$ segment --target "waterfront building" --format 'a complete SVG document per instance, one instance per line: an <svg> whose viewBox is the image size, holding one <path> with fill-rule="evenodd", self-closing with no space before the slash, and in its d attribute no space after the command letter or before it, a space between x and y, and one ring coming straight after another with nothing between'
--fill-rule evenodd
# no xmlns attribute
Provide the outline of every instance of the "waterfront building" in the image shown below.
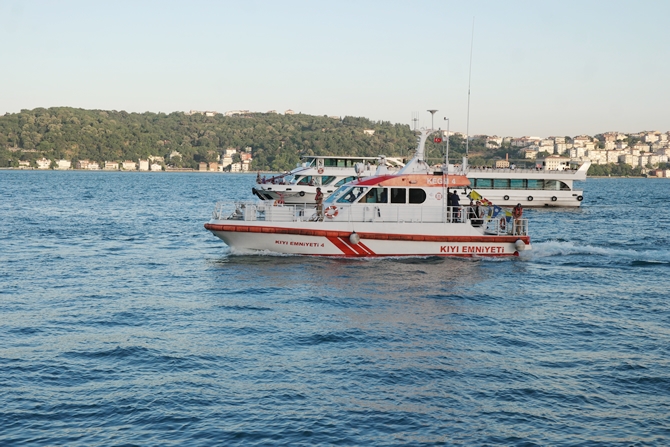
<svg viewBox="0 0 670 447"><path fill-rule="evenodd" d="M137 170L137 166L136 162L127 160L122 163L121 168L123 170L129 171L133 171Z"/></svg>
<svg viewBox="0 0 670 447"><path fill-rule="evenodd" d="M61 159L56 162L56 165L57 163L56 169L61 170L66 170L71 169L71 165L72 165L71 161L62 159Z"/></svg>
<svg viewBox="0 0 670 447"><path fill-rule="evenodd" d="M43 157L44 158L41 158L36 160L37 168L42 170L49 169L51 165L51 161Z"/></svg>

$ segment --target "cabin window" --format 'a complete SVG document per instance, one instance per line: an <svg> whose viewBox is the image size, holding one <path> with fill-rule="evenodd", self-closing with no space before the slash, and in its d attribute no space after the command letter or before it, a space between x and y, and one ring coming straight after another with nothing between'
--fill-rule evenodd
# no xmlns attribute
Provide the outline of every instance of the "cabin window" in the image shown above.
<svg viewBox="0 0 670 447"><path fill-rule="evenodd" d="M509 189L510 184L510 180L508 179L494 179L493 181L494 189Z"/></svg>
<svg viewBox="0 0 670 447"><path fill-rule="evenodd" d="M525 180L523 179L510 179L510 189L520 190L521 189L525 189Z"/></svg>
<svg viewBox="0 0 670 447"><path fill-rule="evenodd" d="M337 178L334 176L323 176L321 179L321 184L323 185L327 185L335 180Z"/></svg>
<svg viewBox="0 0 670 447"><path fill-rule="evenodd" d="M532 190L538 190L543 189L543 181L541 180L528 179L527 182L527 189Z"/></svg>
<svg viewBox="0 0 670 447"><path fill-rule="evenodd" d="M425 202L426 198L426 194L424 190L422 189L414 188L410 188L409 191L409 203L415 204L419 204Z"/></svg>
<svg viewBox="0 0 670 447"><path fill-rule="evenodd" d="M355 176L351 176L340 180L334 185L332 186L337 187L338 187L350 182L356 179L356 177Z"/></svg>
<svg viewBox="0 0 670 447"><path fill-rule="evenodd" d="M475 179L475 187L486 189L491 189L493 185L492 184L492 179L487 179L477 178L479 179Z"/></svg>
<svg viewBox="0 0 670 447"><path fill-rule="evenodd" d="M356 201L360 196L366 192L367 188L363 187L354 187L345 192L341 198L336 201L339 203L352 203Z"/></svg>
<svg viewBox="0 0 670 447"><path fill-rule="evenodd" d="M299 185L309 185L313 184L313 180L312 176L305 176L301 178L297 181L298 186Z"/></svg>
<svg viewBox="0 0 670 447"><path fill-rule="evenodd" d="M565 191L569 191L572 189L566 183L562 182L559 181L560 186L560 190Z"/></svg>
<svg viewBox="0 0 670 447"><path fill-rule="evenodd" d="M387 196L386 189L381 187L371 188L365 196L361 201L363 203L387 203Z"/></svg>
<svg viewBox="0 0 670 447"><path fill-rule="evenodd" d="M547 190L558 190L558 182L555 180L544 180L544 189Z"/></svg>
<svg viewBox="0 0 670 447"><path fill-rule="evenodd" d="M406 189L404 188L391 188L391 203L402 203L402 204L406 203Z"/></svg>

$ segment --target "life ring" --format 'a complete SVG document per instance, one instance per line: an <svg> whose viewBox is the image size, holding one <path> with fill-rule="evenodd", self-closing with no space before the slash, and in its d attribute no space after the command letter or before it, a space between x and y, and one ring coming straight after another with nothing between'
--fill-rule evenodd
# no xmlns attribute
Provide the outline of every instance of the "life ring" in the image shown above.
<svg viewBox="0 0 670 447"><path fill-rule="evenodd" d="M501 217L499 223L499 227L502 232L506 231L506 226L507 222L505 217Z"/></svg>
<svg viewBox="0 0 670 447"><path fill-rule="evenodd" d="M532 196L528 196L527 199L529 201L533 201L533 197Z"/></svg>
<svg viewBox="0 0 670 447"><path fill-rule="evenodd" d="M325 209L324 213L326 217L331 219L337 216L339 211L337 206L333 205L331 205Z"/></svg>
<svg viewBox="0 0 670 447"><path fill-rule="evenodd" d="M304 191L300 191L299 194L300 198L301 197L305 196L305 192Z"/></svg>
<svg viewBox="0 0 670 447"><path fill-rule="evenodd" d="M552 202L556 202L557 201L557 197L556 196L552 196L551 199Z"/></svg>
<svg viewBox="0 0 670 447"><path fill-rule="evenodd" d="M273 206L284 205L284 201L283 199L279 199L274 201Z"/></svg>
<svg viewBox="0 0 670 447"><path fill-rule="evenodd" d="M583 202L583 196L579 195L578 197L577 195L577 200L581 202L582 200Z"/></svg>
<svg viewBox="0 0 670 447"><path fill-rule="evenodd" d="M323 168L318 168L317 172L319 173L317 174L323 174L324 170Z"/></svg>
<svg viewBox="0 0 670 447"><path fill-rule="evenodd" d="M509 201L509 196L507 195L506 194L503 198L503 200L507 201L508 199Z"/></svg>

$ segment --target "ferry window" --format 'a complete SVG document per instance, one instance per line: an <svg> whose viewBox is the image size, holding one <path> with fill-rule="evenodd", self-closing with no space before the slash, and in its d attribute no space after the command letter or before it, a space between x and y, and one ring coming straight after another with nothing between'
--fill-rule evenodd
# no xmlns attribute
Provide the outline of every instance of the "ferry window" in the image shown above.
<svg viewBox="0 0 670 447"><path fill-rule="evenodd" d="M527 185L528 185L527 189L531 190L535 190L542 189L543 187L543 181L541 180L536 180L528 179L527 181Z"/></svg>
<svg viewBox="0 0 670 447"><path fill-rule="evenodd" d="M510 182L509 179L494 179L493 181L494 185L494 189L509 189Z"/></svg>
<svg viewBox="0 0 670 447"><path fill-rule="evenodd" d="M367 203L387 203L387 196L385 188L378 187L376 188L371 188L364 198L360 201Z"/></svg>
<svg viewBox="0 0 670 447"><path fill-rule="evenodd" d="M333 167L337 165L337 160L331 159L323 159L323 166L326 167Z"/></svg>
<svg viewBox="0 0 670 447"><path fill-rule="evenodd" d="M312 176L304 176L296 183L299 185L305 185L312 184L313 181Z"/></svg>
<svg viewBox="0 0 670 447"><path fill-rule="evenodd" d="M409 191L409 203L419 204L425 202L426 198L426 194L424 190L422 189L414 188L410 188Z"/></svg>
<svg viewBox="0 0 670 447"><path fill-rule="evenodd" d="M391 188L391 203L406 203L406 189L404 188Z"/></svg>
<svg viewBox="0 0 670 447"><path fill-rule="evenodd" d="M510 189L517 189L515 190L525 189L524 183L524 179L510 179Z"/></svg>
<svg viewBox="0 0 670 447"><path fill-rule="evenodd" d="M327 185L335 180L337 178L334 176L323 176L321 180L321 184L323 185Z"/></svg>
<svg viewBox="0 0 670 447"><path fill-rule="evenodd" d="M363 187L353 187L346 192L341 198L336 201L339 203L352 203L357 200L360 196L366 192L367 188Z"/></svg>
<svg viewBox="0 0 670 447"><path fill-rule="evenodd" d="M337 187L352 181L356 179L356 177L355 176L351 176L340 180L334 185L332 186Z"/></svg>
<svg viewBox="0 0 670 447"><path fill-rule="evenodd" d="M479 179L475 179L475 187L487 189L491 189L492 187L492 179L485 179L477 178Z"/></svg>
<svg viewBox="0 0 670 447"><path fill-rule="evenodd" d="M558 190L558 182L555 180L544 180L544 189L547 190Z"/></svg>
<svg viewBox="0 0 670 447"><path fill-rule="evenodd" d="M559 182L560 184L560 190L565 191L569 191L571 190L569 186L565 183L563 182Z"/></svg>

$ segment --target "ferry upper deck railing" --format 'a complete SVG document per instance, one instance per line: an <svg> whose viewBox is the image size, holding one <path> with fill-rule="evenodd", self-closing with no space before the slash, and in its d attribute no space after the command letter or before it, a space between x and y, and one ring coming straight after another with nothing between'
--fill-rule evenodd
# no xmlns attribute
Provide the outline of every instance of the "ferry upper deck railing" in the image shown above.
<svg viewBox="0 0 670 447"><path fill-rule="evenodd" d="M397 205L389 204L360 204L325 207L320 216L315 206L293 205L276 205L254 202L238 202L232 203L218 202L213 213L213 219L220 220L261 221L272 222L315 222L330 221L396 223L463 223L482 228L486 234L509 235L528 235L528 219L514 219L503 211L493 215L493 208L464 206L458 207Z"/></svg>

